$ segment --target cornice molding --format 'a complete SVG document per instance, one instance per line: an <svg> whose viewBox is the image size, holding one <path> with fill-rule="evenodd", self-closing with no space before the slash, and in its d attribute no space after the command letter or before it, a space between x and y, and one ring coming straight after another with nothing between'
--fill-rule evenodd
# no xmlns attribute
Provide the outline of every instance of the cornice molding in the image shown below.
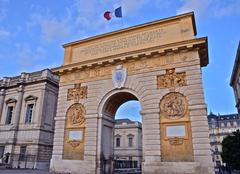
<svg viewBox="0 0 240 174"><path fill-rule="evenodd" d="M183 51L187 51L196 50L199 52L200 58L201 67L207 66L208 62L209 64L208 57L208 42L207 37L203 37L201 38L197 38L173 43L155 47L148 48L146 49L142 49L135 51L128 52L121 54L110 56L100 58L89 61L88 61L66 65L51 69L53 73L60 75L63 74L70 72L73 72L77 70L80 70L88 68L92 68L97 66L101 66L107 64L113 64L117 62L124 62L128 60L139 60L140 58L147 57L152 57L157 55L162 56L173 53L177 53Z"/></svg>

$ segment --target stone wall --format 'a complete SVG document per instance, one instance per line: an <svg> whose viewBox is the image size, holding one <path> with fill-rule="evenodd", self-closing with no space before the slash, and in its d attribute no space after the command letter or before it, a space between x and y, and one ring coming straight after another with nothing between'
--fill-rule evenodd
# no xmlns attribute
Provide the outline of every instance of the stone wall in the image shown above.
<svg viewBox="0 0 240 174"><path fill-rule="evenodd" d="M54 119L56 109L58 90L58 76L52 74L50 70L46 69L38 72L30 73L22 73L21 76L11 77L0 80L0 92L1 90L0 98L2 106L0 108L0 145L5 147L4 153L10 153L15 156L20 154L20 146L26 146L26 151L25 155L32 155L34 159L30 159L31 162L25 163L23 162L19 163L18 158L15 159L12 165L13 167L30 168L38 168L45 169L49 168L49 163L51 156L51 151L53 144L53 139ZM26 122L27 108L29 104L33 104L32 113L32 117L30 122ZM13 112L10 124L6 124L7 111L9 106L13 106ZM44 162L42 157L38 158L39 151L45 150L48 149L47 151L41 153L48 153ZM43 146L47 149L42 149ZM12 159L8 161L11 163Z"/></svg>

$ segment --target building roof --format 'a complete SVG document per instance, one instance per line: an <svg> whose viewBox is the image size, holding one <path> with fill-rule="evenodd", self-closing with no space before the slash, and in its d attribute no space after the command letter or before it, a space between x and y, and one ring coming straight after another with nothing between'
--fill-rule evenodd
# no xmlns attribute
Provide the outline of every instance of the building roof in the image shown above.
<svg viewBox="0 0 240 174"><path fill-rule="evenodd" d="M134 128L140 128L141 130L142 126L142 123L138 121L133 121L129 119L125 118L127 119L116 119L115 122L115 129L116 129L120 128L118 129Z"/></svg>
<svg viewBox="0 0 240 174"><path fill-rule="evenodd" d="M232 73L230 81L230 85L233 86L234 82L236 79L236 74L238 69L240 69L240 40L239 43L236 56L233 69L232 72Z"/></svg>
<svg viewBox="0 0 240 174"><path fill-rule="evenodd" d="M126 123L128 124L135 123L135 122L129 119L116 119L115 122L115 124L119 124Z"/></svg>
<svg viewBox="0 0 240 174"><path fill-rule="evenodd" d="M36 71L31 73L22 72L21 75L17 76L9 77L5 77L2 79L0 79L0 89L11 88L18 86L19 84L23 84L27 85L28 84L34 84L40 82L46 81L46 80L50 83L56 86L58 86L59 81L59 77L56 75L52 74L51 70L49 69L44 69L40 71Z"/></svg>
<svg viewBox="0 0 240 174"><path fill-rule="evenodd" d="M236 113L234 114L228 114L220 115L216 115L212 113L211 112L208 116L208 122L209 122L213 121L211 120L214 119L214 121L226 121L230 120L228 121L233 120L240 120L240 115Z"/></svg>

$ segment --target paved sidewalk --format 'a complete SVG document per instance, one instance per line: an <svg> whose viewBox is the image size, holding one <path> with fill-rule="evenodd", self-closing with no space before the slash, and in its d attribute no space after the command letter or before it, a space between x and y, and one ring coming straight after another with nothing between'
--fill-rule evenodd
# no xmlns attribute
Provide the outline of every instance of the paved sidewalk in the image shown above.
<svg viewBox="0 0 240 174"><path fill-rule="evenodd" d="M8 170L4 169L0 169L0 174L51 174L47 171L41 170L31 170L17 169L6 169Z"/></svg>

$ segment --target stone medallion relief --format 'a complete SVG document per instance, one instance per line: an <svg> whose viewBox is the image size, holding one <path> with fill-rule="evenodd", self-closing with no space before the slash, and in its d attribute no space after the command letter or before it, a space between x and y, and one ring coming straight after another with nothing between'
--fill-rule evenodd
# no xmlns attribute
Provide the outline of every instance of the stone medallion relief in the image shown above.
<svg viewBox="0 0 240 174"><path fill-rule="evenodd" d="M81 126L85 121L85 110L83 105L81 104L76 104L72 105L69 109L67 113L68 123L69 124L73 126Z"/></svg>
<svg viewBox="0 0 240 174"><path fill-rule="evenodd" d="M171 119L177 119L182 118L185 114L187 110L187 103L186 99L182 94L173 92L164 96L162 100L161 99L160 108L161 112L166 118Z"/></svg>

